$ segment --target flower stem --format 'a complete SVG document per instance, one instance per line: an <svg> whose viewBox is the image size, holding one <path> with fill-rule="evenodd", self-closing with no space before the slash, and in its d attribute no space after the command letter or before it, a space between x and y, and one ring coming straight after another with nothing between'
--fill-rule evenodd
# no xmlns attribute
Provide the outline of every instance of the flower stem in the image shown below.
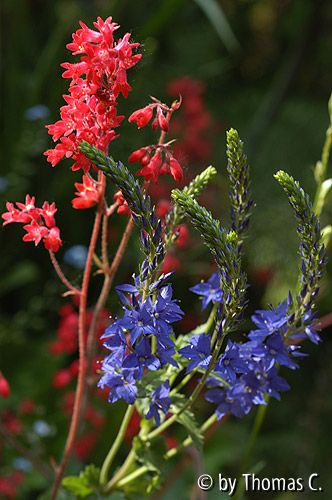
<svg viewBox="0 0 332 500"><path fill-rule="evenodd" d="M127 225L116 253L112 263L107 273L106 273L102 289L95 307L88 334L87 345L87 358L88 366L90 366L94 352L95 342L95 332L100 313L104 306L106 301L114 278L122 259L134 226L134 222L131 217Z"/></svg>
<svg viewBox="0 0 332 500"><path fill-rule="evenodd" d="M316 168L319 172L316 178L317 184L317 188L314 202L313 207L315 214L319 216L322 212L326 195L326 192L324 188L324 182L326 178L326 174L332 145L332 126L330 125L326 132L326 136L322 152L321 160L317 163Z"/></svg>
<svg viewBox="0 0 332 500"><path fill-rule="evenodd" d="M49 253L52 264L58 276L61 281L66 287L69 290L75 294L79 295L80 291L71 284L64 274L57 260L53 251L49 249Z"/></svg>
<svg viewBox="0 0 332 500"><path fill-rule="evenodd" d="M104 486L107 482L109 470L116 455L122 443L128 426L132 415L134 410L134 405L129 405L127 409L123 419L117 436L113 443L113 444L103 463L100 474L100 484Z"/></svg>
<svg viewBox="0 0 332 500"><path fill-rule="evenodd" d="M248 469L253 451L257 441L258 436L262 426L265 419L266 413L268 407L269 399L267 398L265 405L260 405L257 410L252 430L249 439L242 463L240 468L240 472L238 480L238 487L234 496L234 500L240 500L242 497L244 489L244 484L241 480L243 472L244 474Z"/></svg>
<svg viewBox="0 0 332 500"><path fill-rule="evenodd" d="M149 471L149 468L146 466L142 466L137 469L128 475L123 478L123 473L120 478L113 482L112 487L117 486L119 489L135 479L139 477ZM175 456L181 451L192 444L192 439L189 435L178 447L175 447L168 450L164 456L164 460L169 460ZM218 417L214 414L201 426L200 431L203 433L211 427ZM111 490L109 489L106 491L108 492Z"/></svg>
<svg viewBox="0 0 332 500"><path fill-rule="evenodd" d="M85 266L80 296L78 336L79 350L79 369L78 378L75 395L74 406L68 434L62 459L58 468L51 496L51 500L55 500L57 495L68 460L73 447L79 423L82 402L84 393L87 362L86 357L85 335L87 308L87 301L88 289L90 280L93 257L98 237L103 209L103 197L102 195L97 211L90 241L87 258ZM102 188L104 192L105 186L105 177L103 173L100 173Z"/></svg>
<svg viewBox="0 0 332 500"><path fill-rule="evenodd" d="M219 352L226 334L226 327L223 333L217 340L212 356L209 366L186 403L184 405L178 412L173 414L170 418L165 421L157 428L152 431L144 437L143 436L143 441L149 441L163 432L174 423L175 423L180 415L186 410L192 406L203 389L206 381L210 373L213 369L217 360Z"/></svg>

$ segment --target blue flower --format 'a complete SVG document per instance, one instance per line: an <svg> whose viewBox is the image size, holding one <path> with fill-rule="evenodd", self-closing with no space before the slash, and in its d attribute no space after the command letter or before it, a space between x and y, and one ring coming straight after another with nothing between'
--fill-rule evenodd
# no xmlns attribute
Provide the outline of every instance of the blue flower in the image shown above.
<svg viewBox="0 0 332 500"><path fill-rule="evenodd" d="M122 368L122 360L111 358L112 355L104 359L102 367L104 374L98 382L98 387L104 388L106 386L110 388L108 400L111 404L122 398L127 404L134 404L137 394L136 381L138 377L138 369L126 369Z"/></svg>
<svg viewBox="0 0 332 500"><path fill-rule="evenodd" d="M149 303L146 301L139 305L137 309L133 309L125 312L123 319L123 324L127 329L131 330L131 343L134 344L138 338L142 335L150 335L155 333L155 328L153 320L153 317L150 312Z"/></svg>
<svg viewBox="0 0 332 500"><path fill-rule="evenodd" d="M277 330L284 331L287 325L287 310L288 306L286 301L279 305L276 309L266 310L259 310L252 316L252 320L258 328L257 330L254 330L248 335L250 339L255 340L264 340L268 336L277 331Z"/></svg>
<svg viewBox="0 0 332 500"><path fill-rule="evenodd" d="M30 121L42 120L48 118L50 111L48 107L42 104L38 104L34 106L27 108L25 112L25 118Z"/></svg>
<svg viewBox="0 0 332 500"><path fill-rule="evenodd" d="M70 265L78 269L83 269L85 265L88 251L87 247L83 245L75 245L71 247L64 253L64 259L65 263Z"/></svg>
<svg viewBox="0 0 332 500"><path fill-rule="evenodd" d="M133 352L129 353L125 358L123 362L123 368L138 368L138 379L142 378L145 368L149 369L153 371L158 370L161 365L160 360L156 356L152 355L150 341L145 337L135 344Z"/></svg>
<svg viewBox="0 0 332 500"><path fill-rule="evenodd" d="M217 404L217 407L215 411L218 419L219 420L228 413L231 413L235 416L240 418L244 416L249 413L252 407L252 400L250 394L246 392L241 390L236 386L227 391L220 388L215 388L211 389L206 392L205 397L209 402Z"/></svg>
<svg viewBox="0 0 332 500"><path fill-rule="evenodd" d="M171 398L169 397L170 391L170 385L168 381L161 384L152 394L152 400L150 404L149 410L146 415L147 420L148 419L154 418L157 426L161 425L160 424L160 412L167 414L171 404Z"/></svg>
<svg viewBox="0 0 332 500"><path fill-rule="evenodd" d="M220 285L220 276L219 272L215 272L210 277L207 282L202 282L190 288L190 291L198 295L202 296L202 310L205 310L207 306L210 302L221 303L223 298L223 292Z"/></svg>
<svg viewBox="0 0 332 500"><path fill-rule="evenodd" d="M179 353L184 357L191 360L187 368L187 373L199 366L203 368L207 368L208 367L212 357L211 354L211 345L210 347L211 340L210 336L206 334L199 335L195 335L190 338L190 345L187 346L179 350Z"/></svg>
<svg viewBox="0 0 332 500"><path fill-rule="evenodd" d="M219 360L217 364L214 369L214 371L227 381L232 382L236 381L237 374L244 373L247 369L247 365L245 361L241 355L241 349L242 345L228 341L225 351Z"/></svg>

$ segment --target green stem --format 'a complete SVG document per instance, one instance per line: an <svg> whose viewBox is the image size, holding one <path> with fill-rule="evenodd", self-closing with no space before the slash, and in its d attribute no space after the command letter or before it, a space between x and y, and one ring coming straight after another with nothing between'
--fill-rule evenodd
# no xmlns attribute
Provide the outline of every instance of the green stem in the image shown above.
<svg viewBox="0 0 332 500"><path fill-rule="evenodd" d="M321 160L317 163L316 168L317 173L316 177L317 185L317 189L313 207L315 214L319 216L322 212L326 195L326 191L324 188L324 181L326 180L326 176L332 144L332 126L329 126L326 132L326 136L322 152Z"/></svg>
<svg viewBox="0 0 332 500"><path fill-rule="evenodd" d="M154 438L163 432L174 423L175 423L180 415L186 410L192 406L203 389L206 381L210 373L214 367L218 357L219 352L226 334L226 328L225 328L222 336L218 339L213 352L211 360L208 367L206 371L193 392L189 398L187 402L178 412L174 414L168 419L162 423L159 427L155 429L144 437L142 441L148 441Z"/></svg>
<svg viewBox="0 0 332 500"><path fill-rule="evenodd" d="M240 500L242 497L244 489L244 483L241 479L242 477L242 473L245 473L247 471L250 464L251 457L257 441L258 436L264 422L269 401L269 398L267 397L265 405L259 405L255 418L254 423L249 439L247 448L245 452L241 467L240 468L240 472L238 480L238 487L234 496L234 500Z"/></svg>
<svg viewBox="0 0 332 500"><path fill-rule="evenodd" d="M171 396L180 391L192 378L197 372L199 370L195 369L191 372L192 373L187 374L171 392L170 395ZM205 327L205 331L206 335L209 332L213 325L218 308L218 303L215 303L211 310L210 314L207 321L204 325ZM213 346L213 341L211 341L211 346Z"/></svg>
<svg viewBox="0 0 332 500"><path fill-rule="evenodd" d="M134 405L129 405L124 416L119 432L110 450L105 459L101 469L100 476L100 484L103 485L107 484L109 470L114 459L122 443L128 426L132 415L134 410Z"/></svg>
<svg viewBox="0 0 332 500"><path fill-rule="evenodd" d="M149 471L149 468L146 466L142 466L137 469L120 480L116 483L114 483L119 489ZM175 456L181 451L192 444L192 437L187 437L179 446L168 450L164 456L165 460L169 460ZM217 419L216 415L214 414L201 426L200 431L203 433L210 428Z"/></svg>

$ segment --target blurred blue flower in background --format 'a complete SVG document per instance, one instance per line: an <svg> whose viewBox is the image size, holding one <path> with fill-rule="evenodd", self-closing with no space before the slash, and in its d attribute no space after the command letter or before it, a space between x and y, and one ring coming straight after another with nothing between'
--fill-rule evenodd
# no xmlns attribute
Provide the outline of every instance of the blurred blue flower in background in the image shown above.
<svg viewBox="0 0 332 500"><path fill-rule="evenodd" d="M32 469L32 465L31 461L23 457L16 457L13 461L13 467L18 470L23 471L31 471Z"/></svg>
<svg viewBox="0 0 332 500"><path fill-rule="evenodd" d="M65 263L70 265L78 269L83 269L85 265L86 260L88 251L87 247L83 245L74 245L67 250L64 255L64 259Z"/></svg>
<svg viewBox="0 0 332 500"><path fill-rule="evenodd" d="M5 191L8 185L8 181L6 177L2 176L0 176L0 193L6 192Z"/></svg>
<svg viewBox="0 0 332 500"><path fill-rule="evenodd" d="M50 114L49 108L46 106L42 104L38 104L36 105L26 109L25 114L25 118L29 121L33 121L42 120L48 118Z"/></svg>
<svg viewBox="0 0 332 500"><path fill-rule="evenodd" d="M34 422L33 427L33 431L40 437L46 437L54 434L54 430L46 421L42 420L38 420Z"/></svg>

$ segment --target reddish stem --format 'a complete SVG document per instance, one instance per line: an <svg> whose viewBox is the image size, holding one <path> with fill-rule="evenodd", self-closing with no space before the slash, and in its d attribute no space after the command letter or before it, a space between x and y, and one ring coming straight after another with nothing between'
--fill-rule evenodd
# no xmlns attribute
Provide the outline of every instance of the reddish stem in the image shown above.
<svg viewBox="0 0 332 500"><path fill-rule="evenodd" d="M94 352L95 340L95 332L100 313L104 306L106 301L114 278L122 259L131 234L135 223L131 217L124 232L115 256L110 267L105 275L103 286L96 305L94 311L89 330L87 344L87 352L88 366L90 366Z"/></svg>
<svg viewBox="0 0 332 500"><path fill-rule="evenodd" d="M71 422L63 455L61 462L57 470L54 486L51 496L51 500L55 500L57 495L68 460L73 447L78 427L80 416L81 402L84 394L86 370L87 366L85 338L87 307L87 300L88 290L94 253L98 237L103 210L105 184L106 180L104 173L99 172L99 180L101 183L101 189L100 200L97 211L94 224L84 271L82 286L80 295L79 316L79 329L78 333L79 355L79 369L78 378L75 395L74 405Z"/></svg>
<svg viewBox="0 0 332 500"><path fill-rule="evenodd" d="M62 282L66 287L69 290L75 294L79 295L81 293L80 292L77 288L73 286L65 276L52 250L49 250L49 253L51 261L56 272L58 276Z"/></svg>

